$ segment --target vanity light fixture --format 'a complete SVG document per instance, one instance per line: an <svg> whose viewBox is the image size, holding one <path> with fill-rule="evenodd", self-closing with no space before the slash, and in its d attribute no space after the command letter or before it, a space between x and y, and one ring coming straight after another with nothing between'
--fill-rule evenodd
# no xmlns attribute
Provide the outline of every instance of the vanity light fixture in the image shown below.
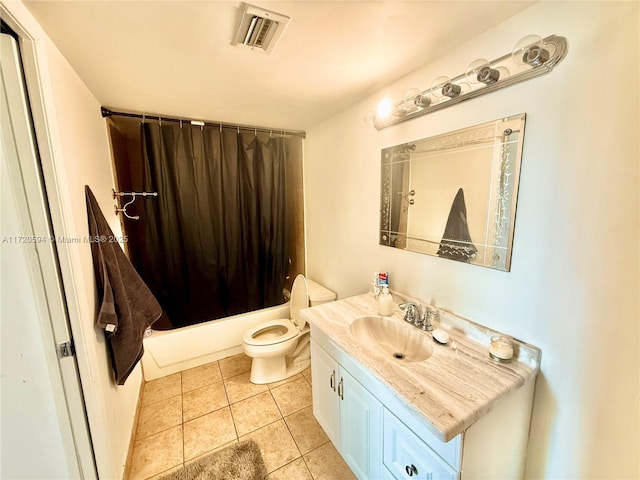
<svg viewBox="0 0 640 480"><path fill-rule="evenodd" d="M366 117L379 130L438 110L481 95L551 72L560 61L566 56L568 49L566 38L554 35L543 38L537 35L527 35L517 42L511 52L491 61L481 58L470 63L464 73L452 78L444 76L436 78L427 90L415 88L408 89L402 100L395 103L387 97L380 102L377 113L369 112Z"/></svg>

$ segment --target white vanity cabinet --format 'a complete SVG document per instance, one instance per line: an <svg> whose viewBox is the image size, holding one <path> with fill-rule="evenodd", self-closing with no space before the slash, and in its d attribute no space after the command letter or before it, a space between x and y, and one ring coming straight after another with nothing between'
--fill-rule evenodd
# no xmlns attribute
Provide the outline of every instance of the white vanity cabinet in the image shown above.
<svg viewBox="0 0 640 480"><path fill-rule="evenodd" d="M463 432L447 442L442 441L427 426L424 419L370 372L323 335L314 338L312 329L311 350L313 409L314 415L346 462L360 480L448 480L485 478L517 479L523 476L534 383L533 379L512 393Z"/></svg>
<svg viewBox="0 0 640 480"><path fill-rule="evenodd" d="M314 415L354 473L360 478L365 479L379 478L383 405L357 381L351 374L316 343L312 340L313 403Z"/></svg>

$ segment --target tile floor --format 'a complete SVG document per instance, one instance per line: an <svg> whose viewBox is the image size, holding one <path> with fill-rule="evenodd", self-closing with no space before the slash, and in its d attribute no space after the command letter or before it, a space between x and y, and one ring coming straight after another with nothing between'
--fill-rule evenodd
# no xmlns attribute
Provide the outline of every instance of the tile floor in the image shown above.
<svg viewBox="0 0 640 480"><path fill-rule="evenodd" d="M153 478L177 469L195 459L240 440L253 439L259 445L271 480L289 479L298 480L349 480L355 477L315 419L312 412L311 373L309 369L284 381L266 385L254 385L249 382L251 359L241 354L145 383L128 476L128 480L139 480Z"/></svg>

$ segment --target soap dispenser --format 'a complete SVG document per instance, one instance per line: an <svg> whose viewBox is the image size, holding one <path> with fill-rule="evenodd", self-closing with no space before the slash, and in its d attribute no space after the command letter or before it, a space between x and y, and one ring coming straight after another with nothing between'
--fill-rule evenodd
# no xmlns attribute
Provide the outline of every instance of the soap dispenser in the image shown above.
<svg viewBox="0 0 640 480"><path fill-rule="evenodd" d="M387 285L382 285L382 290L378 298L378 312L380 315L387 316L392 315L393 311L393 299L391 294L389 293Z"/></svg>

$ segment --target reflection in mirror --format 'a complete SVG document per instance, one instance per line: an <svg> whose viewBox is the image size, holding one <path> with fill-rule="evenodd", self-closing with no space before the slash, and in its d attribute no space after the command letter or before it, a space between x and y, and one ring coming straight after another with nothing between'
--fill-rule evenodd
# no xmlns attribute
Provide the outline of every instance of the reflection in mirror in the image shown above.
<svg viewBox="0 0 640 480"><path fill-rule="evenodd" d="M525 120L525 113L445 134L382 149L380 244L502 270L509 271Z"/></svg>

